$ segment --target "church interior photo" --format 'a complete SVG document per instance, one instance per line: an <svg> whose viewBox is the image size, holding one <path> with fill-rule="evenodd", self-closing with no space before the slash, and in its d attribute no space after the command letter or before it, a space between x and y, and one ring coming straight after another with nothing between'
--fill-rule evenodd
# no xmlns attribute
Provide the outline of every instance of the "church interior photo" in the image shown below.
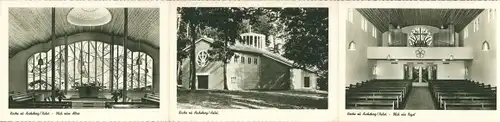
<svg viewBox="0 0 500 122"><path fill-rule="evenodd" d="M17 108L26 109L40 108L44 109L51 108L61 109L98 108L159 108L160 99L159 90L159 8L46 8L9 8L8 16L9 30L9 108L13 109Z"/></svg>
<svg viewBox="0 0 500 122"><path fill-rule="evenodd" d="M496 9L422 9L414 8L410 9L362 8L352 8L347 10L346 23L346 34L345 51L345 83L346 87L345 98L345 109L419 110L496 110L497 63L496 52L497 28Z"/></svg>

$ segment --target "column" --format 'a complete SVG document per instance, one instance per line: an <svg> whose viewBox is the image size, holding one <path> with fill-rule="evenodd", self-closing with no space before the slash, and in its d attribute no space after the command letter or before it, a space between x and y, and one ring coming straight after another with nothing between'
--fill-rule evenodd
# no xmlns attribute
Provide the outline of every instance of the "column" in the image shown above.
<svg viewBox="0 0 500 122"><path fill-rule="evenodd" d="M431 77L432 73L432 66L426 66L428 67L427 71L428 69L428 79L432 79L432 75Z"/></svg>
<svg viewBox="0 0 500 122"><path fill-rule="evenodd" d="M123 101L125 102L127 97L127 76L128 78L127 71L127 45L128 27L128 9L126 8L124 8L124 25L123 48L124 55L123 68L123 94L122 92L123 97Z"/></svg>
<svg viewBox="0 0 500 122"><path fill-rule="evenodd" d="M64 66L65 64L64 68L65 66L64 71L65 69L64 73L65 71L64 77L65 81L64 79L64 92L67 93L68 87L68 36L65 36L65 45L64 56L65 54L64 63L65 63Z"/></svg>
<svg viewBox="0 0 500 122"><path fill-rule="evenodd" d="M419 78L419 83L423 82L422 81L422 67L420 65L419 70L419 75L418 80Z"/></svg>
<svg viewBox="0 0 500 122"><path fill-rule="evenodd" d="M56 80L55 71L55 43L54 41L56 40L55 31L55 15L55 8L52 8L52 26L51 38L52 36L51 45L51 50L52 48L51 55L51 77L52 75L51 82L51 93L54 94L55 94L55 78ZM54 101L55 101L55 97L53 96L50 98Z"/></svg>
<svg viewBox="0 0 500 122"><path fill-rule="evenodd" d="M114 56L114 49L115 45L114 47L115 39L113 34L111 37L110 52L110 67L109 65L110 69L109 68L110 72L109 70L110 74L109 72L110 89L110 92L113 92L114 88L114 59L115 61Z"/></svg>
<svg viewBox="0 0 500 122"><path fill-rule="evenodd" d="M240 41L239 39L237 43L240 44L241 44L244 39L244 36L240 36Z"/></svg>
<svg viewBox="0 0 500 122"><path fill-rule="evenodd" d="M455 38L455 29L453 25L454 24L449 24L448 26L449 30L450 34L449 32L450 35L448 35L450 39L450 43L451 41L455 48L456 47L459 45L458 41L459 43L458 39Z"/></svg>
<svg viewBox="0 0 500 122"><path fill-rule="evenodd" d="M412 65L408 65L409 77L409 79L413 79L414 76L413 75L414 66Z"/></svg>
<svg viewBox="0 0 500 122"><path fill-rule="evenodd" d="M264 44L266 40L265 36L261 36L261 39L259 47L262 48L263 48L263 42Z"/></svg>

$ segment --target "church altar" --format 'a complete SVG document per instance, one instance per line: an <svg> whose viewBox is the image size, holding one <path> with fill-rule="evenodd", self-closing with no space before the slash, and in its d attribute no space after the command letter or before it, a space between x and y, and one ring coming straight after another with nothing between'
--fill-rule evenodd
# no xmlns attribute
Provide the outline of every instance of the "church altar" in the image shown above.
<svg viewBox="0 0 500 122"><path fill-rule="evenodd" d="M98 93L100 88L95 86L79 86L81 87L77 87L79 96L79 98L98 98Z"/></svg>

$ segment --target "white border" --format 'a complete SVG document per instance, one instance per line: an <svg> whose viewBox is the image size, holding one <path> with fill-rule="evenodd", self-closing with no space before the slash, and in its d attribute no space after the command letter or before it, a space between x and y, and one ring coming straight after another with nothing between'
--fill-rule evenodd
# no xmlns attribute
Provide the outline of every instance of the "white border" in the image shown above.
<svg viewBox="0 0 500 122"><path fill-rule="evenodd" d="M415 117L349 116L346 115L345 104L345 54L346 47L345 36L346 8L498 8L499 2L483 1L425 1L421 2L417 1L406 1L402 2L394 1L374 2L362 1L346 2L324 1L272 1L207 1L185 2L180 1L164 2L147 1L139 2L116 2L106 1L52 2L28 1L14 2L16 1L2 1L0 4L0 27L3 27L3 31L0 35L5 40L0 43L6 48L0 51L0 57L8 57L8 33L8 7L156 7L160 8L160 40L162 40L160 44L160 59L164 65L160 65L160 73L165 75L160 75L160 90L162 101L160 108L156 110L144 109L72 109L52 110L42 109L34 110L20 109L18 110L8 109L7 101L0 100L0 119L8 121L27 121L31 120L44 121L54 120L57 121L109 121L309 121L412 121L422 121L426 120L443 121L472 121L476 120L483 121L498 121L498 111L451 111L429 110L390 110L386 111L380 110L348 110L351 112L384 112L388 113L397 112L406 112L416 113ZM329 92L329 110L224 110L218 109L219 115L200 115L194 116L178 115L176 100L176 60L176 20L176 7L195 7L193 6L217 7L329 7ZM21 111L25 112L34 111L48 111L52 112L56 111L69 112L77 111L82 115L76 116L12 116L8 114L12 111ZM1 78L0 88L4 89L3 93L8 93L8 75ZM0 67L8 67L8 58L1 61ZM0 98L7 98L7 94L0 94ZM5 70L1 74L9 74ZM497 43L496 47L500 47L500 43ZM500 69L500 65L497 65L497 70ZM497 17L500 13L497 11ZM500 53L497 53L498 58Z"/></svg>
<svg viewBox="0 0 500 122"><path fill-rule="evenodd" d="M177 86L176 82L169 82L170 84L169 94L172 96L169 102L171 107L169 113L170 121L208 121L212 120L221 121L309 121L336 121L337 119L336 114L337 106L336 102L337 98L336 94L330 93L329 96L329 110L314 110L288 109L276 110L244 109L240 110L232 109L182 109L182 111L206 111L204 112L213 111L218 111L219 115L194 115L178 114L180 110L177 109L176 90L173 86ZM336 59L335 48L331 42L335 42L337 36L336 27L338 22L336 17L337 11L337 2L326 1L319 2L305 1L301 2L297 1L263 1L259 2L253 1L205 1L201 2L169 2L169 18L172 20L177 16L176 11L177 7L281 7L329 7L329 53L330 51L329 57L330 81L334 81L335 77L332 74L337 74L335 70ZM169 46L170 56L171 59L176 59L176 44L172 42ZM169 31L169 40L176 40L176 31ZM169 72L169 81L176 81L175 72ZM335 91L336 82L330 82L329 87L329 91ZM169 21L169 25L177 25L176 21ZM176 66L176 62L171 62L169 66L174 67ZM172 28L177 26L171 26Z"/></svg>
<svg viewBox="0 0 500 122"><path fill-rule="evenodd" d="M161 103L159 109L8 109L8 101L5 99L0 101L0 116L1 120L10 121L50 121L48 120L57 121L163 121L168 120L167 110L169 105L165 102ZM166 6L164 2L154 2L150 1L146 2L106 2L102 1L96 2L85 1L79 2L51 2L29 1L20 2L10 1L2 1L0 9L1 20L0 25L2 32L0 36L5 41L1 41L1 45L4 47L0 52L0 57L3 57L0 67L8 67L8 29L8 8L11 7L114 7L160 8L160 25L161 28L167 28L166 24L162 23L168 23L161 20L167 20L167 9L162 9L161 6ZM81 115L63 115L65 116L57 115L36 116L24 115L10 115L10 112L42 112L42 111L51 113L60 112L79 112ZM2 92L0 92L0 98L8 98L8 74L7 68L3 68L5 69L0 73L6 76L0 77L0 79L5 82L0 82ZM167 101L168 97L166 93L168 88L166 87L160 87L160 93L162 93L160 97L163 101ZM160 59L165 62L169 58L161 58L168 56L164 53L160 53ZM164 74L167 70L166 65L161 65L160 72ZM159 47L166 47L167 43L161 43ZM160 82L160 86L166 86L166 82ZM160 40L167 38L161 35ZM164 77L160 77L160 81L164 81ZM163 30L160 29L160 33L165 31Z"/></svg>
<svg viewBox="0 0 500 122"><path fill-rule="evenodd" d="M338 91L339 97L338 102L341 106L339 108L339 121L444 121L498 121L498 111L489 111L457 110L445 110L447 111L439 110L345 110L345 88L339 88ZM346 32L341 30L346 30L347 14L347 8L484 8L498 8L499 2L487 2L483 1L479 2L460 1L456 2L450 1L430 1L420 2L416 1L394 2L387 2L339 2L339 29L341 29L339 39L339 51L340 55L339 60L340 69L339 80L342 85L338 85L344 87L345 85L345 79L346 75L345 70L346 68L344 64L346 63L345 56L346 58ZM393 114L393 112L404 113L415 113L415 116L411 117L407 116L406 117L388 116L348 116L346 112L375 112L373 113L381 112L389 114ZM497 30L496 35L500 34ZM500 44L497 43L498 48ZM497 64L497 71L499 67ZM499 22L499 19L495 20ZM497 53L497 58L499 54Z"/></svg>

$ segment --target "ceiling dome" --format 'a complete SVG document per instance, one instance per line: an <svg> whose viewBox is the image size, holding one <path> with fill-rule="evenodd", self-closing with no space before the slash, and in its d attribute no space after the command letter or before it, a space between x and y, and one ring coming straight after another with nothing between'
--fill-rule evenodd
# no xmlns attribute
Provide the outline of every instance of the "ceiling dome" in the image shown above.
<svg viewBox="0 0 500 122"><path fill-rule="evenodd" d="M68 22L74 25L81 26L99 26L104 25L110 22L112 18L112 16L109 10L105 8L75 8L71 9L67 16L67 18Z"/></svg>

